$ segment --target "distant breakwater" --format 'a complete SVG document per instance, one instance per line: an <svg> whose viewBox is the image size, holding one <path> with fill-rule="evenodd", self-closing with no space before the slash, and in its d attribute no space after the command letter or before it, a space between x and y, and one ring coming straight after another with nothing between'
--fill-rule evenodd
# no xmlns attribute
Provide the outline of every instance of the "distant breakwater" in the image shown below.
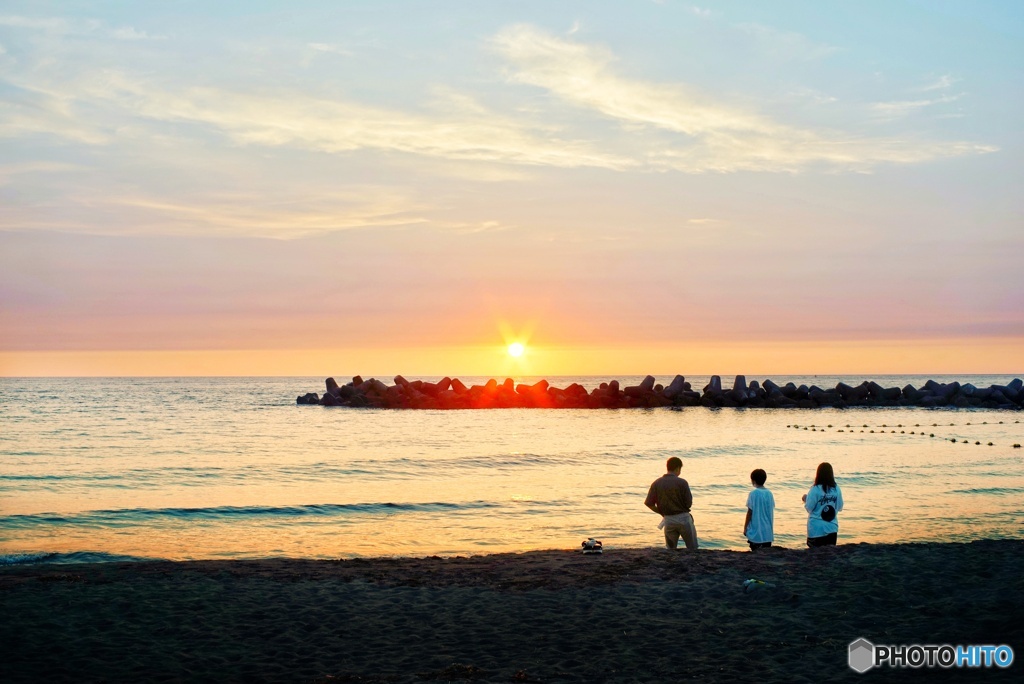
<svg viewBox="0 0 1024 684"><path fill-rule="evenodd" d="M725 388L717 375L698 393L682 375L677 375L666 387L648 375L639 385L623 387L615 379L588 390L577 382L563 388L553 387L545 379L533 384L517 384L510 378L502 382L492 379L482 385L467 386L458 379L445 378L435 383L418 380L410 381L399 375L392 386L374 378L364 380L358 376L341 386L332 378L326 378L326 390L322 397L314 392L298 396L297 404L365 408L422 409L554 408L587 409L607 408L708 407L799 408L896 407L900 406L1004 409L1019 410L1024 406L1024 381L1018 378L1007 384L980 388L968 383L941 383L930 380L919 388L912 386L886 388L871 380L854 386L840 382L834 387L824 388L790 383L780 386L769 380L747 382L744 375L736 376L731 388Z"/></svg>

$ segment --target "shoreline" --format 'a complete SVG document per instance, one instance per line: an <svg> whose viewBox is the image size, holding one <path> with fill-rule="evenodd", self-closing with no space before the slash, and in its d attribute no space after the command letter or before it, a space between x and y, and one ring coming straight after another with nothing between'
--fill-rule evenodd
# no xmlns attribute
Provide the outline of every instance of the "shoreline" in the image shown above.
<svg viewBox="0 0 1024 684"><path fill-rule="evenodd" d="M858 638L885 644L1007 644L1024 659L1024 539L1003 539L961 543L845 544L822 550L772 548L763 552L712 550L671 552L661 548L607 549L602 556L559 550L444 558L387 557L344 560L285 559L166 561L15 565L0 568L0 598L7 616L0 633L11 654L0 667L5 681L192 681L410 682L464 680L491 682L673 681L679 679L718 682L759 678L761 682L859 678L846 664L848 644ZM965 676L955 669L889 673L946 681ZM1024 665L1017 661L1007 670L986 670L983 679L1015 679ZM762 579L774 586L745 593L745 579Z"/></svg>

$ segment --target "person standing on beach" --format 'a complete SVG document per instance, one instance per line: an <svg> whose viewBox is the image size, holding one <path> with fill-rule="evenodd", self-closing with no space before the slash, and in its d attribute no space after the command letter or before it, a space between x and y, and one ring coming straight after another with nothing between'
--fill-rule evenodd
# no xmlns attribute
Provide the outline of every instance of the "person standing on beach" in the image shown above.
<svg viewBox="0 0 1024 684"><path fill-rule="evenodd" d="M650 509L663 517L658 529L664 529L666 545L669 549L676 549L681 536L688 550L696 550L698 546L697 534L691 513L692 497L687 481L680 477L683 462L677 457L670 457L666 464L667 473L653 482L644 503Z"/></svg>
<svg viewBox="0 0 1024 684"><path fill-rule="evenodd" d="M767 477L766 472L762 469L756 469L751 472L750 478L754 488L748 495L746 505L747 509L743 531L751 550L771 547L773 542L773 516L775 504L773 495L770 490L764 487Z"/></svg>
<svg viewBox="0 0 1024 684"><path fill-rule="evenodd" d="M817 468L814 484L807 494L803 495L804 506L808 513L807 536L807 547L834 545L837 543L838 524L837 515L843 508L843 500L841 491L835 481L833 469L830 463L822 462Z"/></svg>

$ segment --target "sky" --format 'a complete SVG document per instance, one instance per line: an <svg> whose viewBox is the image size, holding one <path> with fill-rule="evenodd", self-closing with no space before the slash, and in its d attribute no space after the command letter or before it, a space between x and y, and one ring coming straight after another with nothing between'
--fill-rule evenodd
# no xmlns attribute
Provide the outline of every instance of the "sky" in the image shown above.
<svg viewBox="0 0 1024 684"><path fill-rule="evenodd" d="M1017 2L423 2L5 2L0 7L0 375L105 375L588 374L1015 373L1024 357L1024 5ZM527 344L520 360L504 351L513 340Z"/></svg>

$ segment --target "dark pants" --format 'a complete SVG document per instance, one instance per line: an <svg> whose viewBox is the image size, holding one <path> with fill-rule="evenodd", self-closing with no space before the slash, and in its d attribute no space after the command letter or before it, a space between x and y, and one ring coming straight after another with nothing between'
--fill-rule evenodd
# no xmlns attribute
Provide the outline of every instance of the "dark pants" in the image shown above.
<svg viewBox="0 0 1024 684"><path fill-rule="evenodd" d="M832 533L824 536L811 538L807 538L807 547L832 546L837 544L837 533Z"/></svg>
<svg viewBox="0 0 1024 684"><path fill-rule="evenodd" d="M754 550L762 548L769 548L772 546L772 542L757 543L753 542L747 542L751 550Z"/></svg>

